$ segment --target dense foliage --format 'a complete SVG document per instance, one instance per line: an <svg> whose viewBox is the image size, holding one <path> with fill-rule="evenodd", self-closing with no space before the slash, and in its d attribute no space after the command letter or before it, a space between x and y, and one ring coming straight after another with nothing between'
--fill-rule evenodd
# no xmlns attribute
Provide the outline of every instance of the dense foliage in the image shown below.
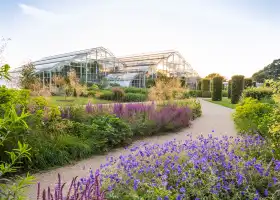
<svg viewBox="0 0 280 200"><path fill-rule="evenodd" d="M212 80L211 86L212 86L211 92L212 96L212 101L221 101L222 99L222 91L223 81L223 77L217 76L215 76Z"/></svg>
<svg viewBox="0 0 280 200"><path fill-rule="evenodd" d="M244 87L245 89L253 86L253 80L250 78L245 78L244 81Z"/></svg>
<svg viewBox="0 0 280 200"><path fill-rule="evenodd" d="M209 74L204 78L212 80L214 77L222 77L223 82L225 79L226 78L222 76L218 73L212 73L210 74Z"/></svg>
<svg viewBox="0 0 280 200"><path fill-rule="evenodd" d="M266 98L268 99L272 97L273 93L272 89L271 88L261 87L257 88L253 87L252 88L248 88L243 91L243 96L244 98L248 97L252 97L252 98L260 100Z"/></svg>
<svg viewBox="0 0 280 200"><path fill-rule="evenodd" d="M252 77L254 81L262 83L267 79L271 79L276 80L280 77L280 59L276 59L270 64L265 67L261 70L255 73L254 73Z"/></svg>
<svg viewBox="0 0 280 200"><path fill-rule="evenodd" d="M22 106L18 107L17 113L23 113L24 109L33 114L26 117L26 121L29 127L25 129L15 129L10 137L10 143L1 149L1 153L10 148L16 148L16 144L17 138L21 138L31 147L30 154L31 162L28 160L23 160L22 166L24 170L33 169L43 169L58 165L68 164L73 160L84 158L94 154L104 152L116 147L129 144L135 137L146 136L163 132L175 130L189 126L191 120L201 115L201 108L199 102L192 100L184 100L177 102L167 102L159 104L144 104L140 103L128 104L95 105L90 103L85 107L81 106L59 108L55 106L50 106L43 97L34 97L30 100L28 96L23 100ZM1 160L6 162L10 158L1 156ZM16 98L12 97L12 101L19 102ZM18 95L15 91L12 95ZM6 89L6 92L11 90ZM138 93L131 93L136 95Z"/></svg>
<svg viewBox="0 0 280 200"><path fill-rule="evenodd" d="M231 93L231 103L234 104L238 103L238 101L239 101L243 91L244 87L244 76L242 75L237 75L233 76L231 80L232 80Z"/></svg>
<svg viewBox="0 0 280 200"><path fill-rule="evenodd" d="M130 148L130 153L116 157L108 157L107 162L101 165L101 169L78 182L81 187L77 190L82 191L87 190L91 196L90 187L96 188L96 174L100 175L100 185L102 194L109 200L120 199L126 200L147 199L156 199L154 200L172 199L176 200L191 199L279 199L280 161L274 158L272 150L267 142L259 136L247 136L243 138L229 138L225 136L221 138L215 138L210 134L208 138L200 136L196 139L190 135L186 137L186 141L168 141L163 144L157 144L141 143Z"/></svg>
<svg viewBox="0 0 280 200"><path fill-rule="evenodd" d="M239 132L246 133L250 133L252 134L256 133L260 134L264 136L268 133L269 127L271 123L271 114L273 110L273 106L270 104L265 102L261 102L256 99L249 98L245 98L241 103L236 106L236 112L234 113L233 118Z"/></svg>

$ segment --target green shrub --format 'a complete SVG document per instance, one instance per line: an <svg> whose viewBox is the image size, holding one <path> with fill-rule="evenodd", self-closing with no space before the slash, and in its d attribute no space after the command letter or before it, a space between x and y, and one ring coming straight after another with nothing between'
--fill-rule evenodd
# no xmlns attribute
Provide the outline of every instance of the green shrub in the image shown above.
<svg viewBox="0 0 280 200"><path fill-rule="evenodd" d="M48 105L48 101L43 96L40 96L32 98L31 102L33 105L34 103L36 107L42 109Z"/></svg>
<svg viewBox="0 0 280 200"><path fill-rule="evenodd" d="M125 93L136 93L147 94L148 92L149 91L145 88L141 88L131 87L128 87L124 88Z"/></svg>
<svg viewBox="0 0 280 200"><path fill-rule="evenodd" d="M96 91L92 90L90 92L89 90L87 96L95 97Z"/></svg>
<svg viewBox="0 0 280 200"><path fill-rule="evenodd" d="M113 96L113 92L112 91L104 90L103 90L99 97L100 99L109 100L113 100L114 99Z"/></svg>
<svg viewBox="0 0 280 200"><path fill-rule="evenodd" d="M227 90L223 90L222 93L222 97L228 97L228 91Z"/></svg>
<svg viewBox="0 0 280 200"><path fill-rule="evenodd" d="M202 81L201 85L201 89L203 92L208 91L210 91L210 79L204 79L200 80Z"/></svg>
<svg viewBox="0 0 280 200"><path fill-rule="evenodd" d="M244 81L244 87L245 89L253 86L253 80L250 78L245 78Z"/></svg>
<svg viewBox="0 0 280 200"><path fill-rule="evenodd" d="M231 92L232 86L232 82L230 79L228 82L228 97L230 100L232 93Z"/></svg>
<svg viewBox="0 0 280 200"><path fill-rule="evenodd" d="M137 93L126 93L124 97L124 101L127 102L142 102L147 100L147 96L145 94Z"/></svg>
<svg viewBox="0 0 280 200"><path fill-rule="evenodd" d="M212 85L211 83L212 87L211 92L212 97L212 101L221 101L222 99L222 93L223 81L223 77L219 77L217 76L213 78L212 81Z"/></svg>
<svg viewBox="0 0 280 200"><path fill-rule="evenodd" d="M263 87L257 88L251 87L253 88L248 88L244 90L242 95L243 95L244 98L249 97L251 97L255 99L260 100L264 98L267 98L268 99L272 97L273 93L272 89L270 88L265 88Z"/></svg>
<svg viewBox="0 0 280 200"><path fill-rule="evenodd" d="M238 131L242 133L250 134L254 134L258 133L262 135L263 136L267 136L271 122L273 109L273 105L267 103L263 103L255 99L251 98L246 98L236 106L236 110L234 114L233 113L233 118Z"/></svg>
<svg viewBox="0 0 280 200"><path fill-rule="evenodd" d="M189 90L188 94L189 94L190 97L202 97L202 91L200 90Z"/></svg>
<svg viewBox="0 0 280 200"><path fill-rule="evenodd" d="M117 88L112 88L113 98L113 100L122 101L124 97L125 93L123 89L121 88L115 87Z"/></svg>
<svg viewBox="0 0 280 200"><path fill-rule="evenodd" d="M231 103L233 104L237 104L240 99L241 96L244 88L244 76L242 75L236 75L234 76L233 76L231 80L232 80L231 95Z"/></svg>
<svg viewBox="0 0 280 200"><path fill-rule="evenodd" d="M96 131L100 140L107 140L106 144L107 144L109 148L111 148L119 146L123 144L127 144L131 142L132 134L130 127L123 121L119 118L111 115L105 115L101 116L95 116L92 120L92 125Z"/></svg>
<svg viewBox="0 0 280 200"><path fill-rule="evenodd" d="M202 91L202 97L205 98L211 98L211 92L209 91Z"/></svg>

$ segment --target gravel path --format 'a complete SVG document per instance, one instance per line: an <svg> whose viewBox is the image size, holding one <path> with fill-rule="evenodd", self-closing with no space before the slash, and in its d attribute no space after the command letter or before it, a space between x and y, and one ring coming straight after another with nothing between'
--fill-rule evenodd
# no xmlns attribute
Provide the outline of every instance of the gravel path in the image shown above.
<svg viewBox="0 0 280 200"><path fill-rule="evenodd" d="M187 133L192 133L194 136L202 134L206 136L213 131L212 136L219 136L223 135L234 136L237 134L236 133L233 122L231 118L232 109L228 108L202 100L201 101L203 115L199 118L192 122L192 126L179 132L165 135L150 137L142 141L158 143L163 143L164 141L171 140L175 138L182 141ZM88 159L79 162L73 165L66 166L34 175L36 177L36 181L41 183L41 188L46 188L49 186L53 187L56 182L57 178L57 174L60 173L63 179L63 181L68 183L71 182L72 178L76 176L83 177L87 176L90 169L97 169L101 163L105 163L107 155L114 156L118 156L127 151L122 148L112 151L106 155L94 156ZM36 199L37 185L32 185L28 191L30 199Z"/></svg>

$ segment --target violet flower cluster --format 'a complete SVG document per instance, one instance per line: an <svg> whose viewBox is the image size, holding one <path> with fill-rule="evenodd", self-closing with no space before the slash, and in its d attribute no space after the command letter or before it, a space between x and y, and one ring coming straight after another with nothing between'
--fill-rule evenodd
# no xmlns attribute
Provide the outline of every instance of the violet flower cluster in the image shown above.
<svg viewBox="0 0 280 200"><path fill-rule="evenodd" d="M244 138L229 138L225 136L221 139L215 138L210 135L207 139L201 136L193 140L190 134L185 141L179 142L175 140L167 142L163 144L148 144L142 143L131 148L129 155L122 155L118 158L110 157L107 163L101 165L101 178L102 188L109 191L106 197L109 199L150 199L163 200L174 199L178 200L183 199L252 199L256 200L265 198L272 199L280 199L280 161L276 160L272 157L273 153L265 154L264 150L267 149L267 143L260 137L251 136ZM251 156L256 154L256 157Z"/></svg>
<svg viewBox="0 0 280 200"><path fill-rule="evenodd" d="M99 170L98 170L93 174L91 170L91 173L90 178L86 179L87 178L82 178L78 181L77 177L73 178L73 179L69 188L65 190L65 183L62 184L61 177L59 173L58 175L58 181L53 191L52 191L50 187L46 190L41 191L40 184L39 182L38 184L37 195L37 200L105 200L105 191L101 191L100 176Z"/></svg>

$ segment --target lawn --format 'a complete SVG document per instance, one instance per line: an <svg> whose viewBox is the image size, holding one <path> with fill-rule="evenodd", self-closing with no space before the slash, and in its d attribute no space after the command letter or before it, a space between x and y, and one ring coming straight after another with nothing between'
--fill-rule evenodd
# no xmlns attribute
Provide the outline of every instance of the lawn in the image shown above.
<svg viewBox="0 0 280 200"><path fill-rule="evenodd" d="M226 97L221 100L223 101L213 101L210 99L205 99L205 100L210 102L213 103L226 107L230 108L235 109L236 105L237 104L231 104L231 100Z"/></svg>
<svg viewBox="0 0 280 200"><path fill-rule="evenodd" d="M91 97L67 97L65 102L65 97L61 96L53 96L49 97L46 97L46 98L51 105L63 106L78 105L85 105L90 101L94 104L99 104L112 103L112 101L104 100Z"/></svg>

